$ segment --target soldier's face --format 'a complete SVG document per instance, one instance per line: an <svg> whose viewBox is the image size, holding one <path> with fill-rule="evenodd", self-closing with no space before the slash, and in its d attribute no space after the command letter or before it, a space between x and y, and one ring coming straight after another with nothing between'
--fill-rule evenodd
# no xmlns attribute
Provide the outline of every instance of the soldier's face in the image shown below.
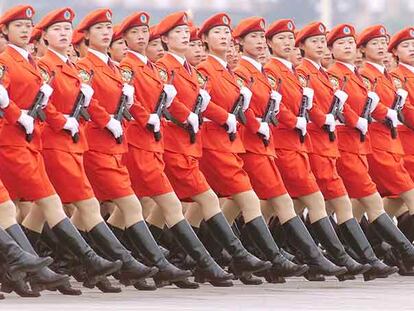
<svg viewBox="0 0 414 311"><path fill-rule="evenodd" d="M299 48L295 47L291 50L293 51L290 53L289 59L295 67L300 65L301 63L303 58L301 52Z"/></svg>
<svg viewBox="0 0 414 311"><path fill-rule="evenodd" d="M139 53L144 54L148 44L149 38L150 35L148 26L136 26L138 27L133 27L126 32L124 38L126 40L127 44L130 49Z"/></svg>
<svg viewBox="0 0 414 311"><path fill-rule="evenodd" d="M60 22L54 24L47 28L47 29L43 35L43 37L48 43L51 48L59 51L68 49L71 43L73 31L71 23L67 22Z"/></svg>
<svg viewBox="0 0 414 311"><path fill-rule="evenodd" d="M346 38L342 38L335 41L334 42L331 49L335 59L339 61L341 61L349 63L353 63L356 57L356 50L357 52L355 39L352 37L344 37Z"/></svg>
<svg viewBox="0 0 414 311"><path fill-rule="evenodd" d="M382 62L384 59L386 55L387 51L387 40L385 36L383 37L375 38L371 40L367 43L365 47L361 47L361 51L365 54L366 58L375 62Z"/></svg>
<svg viewBox="0 0 414 311"><path fill-rule="evenodd" d="M414 39L410 39L402 42L398 44L397 48L393 51L395 55L399 57L400 62L402 62L410 65L414 65Z"/></svg>
<svg viewBox="0 0 414 311"><path fill-rule="evenodd" d="M107 49L110 45L113 34L113 26L111 22L105 22L103 23L99 23L94 25L90 27L88 31L85 32L85 39L89 40L89 45L90 47L99 51L103 51Z"/></svg>
<svg viewBox="0 0 414 311"><path fill-rule="evenodd" d="M165 52L162 45L161 40L162 39L158 38L149 42L149 43L146 50L146 55L150 60L151 62L155 62L163 56Z"/></svg>
<svg viewBox="0 0 414 311"><path fill-rule="evenodd" d="M268 47L266 46L265 33L262 31L255 31L257 32L252 32L248 34L243 38L241 39L240 43L243 47L243 52L244 54L252 57L252 58L257 59L264 54L264 50Z"/></svg>
<svg viewBox="0 0 414 311"><path fill-rule="evenodd" d="M112 43L109 49L109 51L111 55L111 57L114 61L119 62L124 58L127 52L128 48L125 42L125 40L121 38L122 39L117 40L113 42Z"/></svg>
<svg viewBox="0 0 414 311"><path fill-rule="evenodd" d="M26 47L30 40L30 38L33 28L33 24L31 20L25 19L17 20L10 22L7 26L3 26L2 31L4 34L8 36L9 42L17 46L24 48Z"/></svg>
<svg viewBox="0 0 414 311"><path fill-rule="evenodd" d="M327 46L326 39L325 35L317 35L319 36L314 36L307 38L302 44L301 42L301 47L304 51L306 57L314 61L319 62L321 61L324 56Z"/></svg>
<svg viewBox="0 0 414 311"><path fill-rule="evenodd" d="M229 48L231 40L231 33L229 27L225 26L219 26L211 28L206 36L203 35L203 38L207 43L210 50L220 54L226 53Z"/></svg>
<svg viewBox="0 0 414 311"><path fill-rule="evenodd" d="M163 42L168 46L169 50L180 53L185 53L189 46L190 38L190 31L188 26L186 25L181 25L183 26L178 26L168 32L168 34L163 36L162 37Z"/></svg>
<svg viewBox="0 0 414 311"><path fill-rule="evenodd" d="M194 40L196 41L192 41L189 43L189 47L186 51L185 56L186 58L192 66L197 66L202 60L202 56L204 52L204 50L203 45L201 40Z"/></svg>
<svg viewBox="0 0 414 311"><path fill-rule="evenodd" d="M269 47L272 49L273 55L284 59L288 59L294 47L295 41L294 34L291 32L282 32L275 35L269 40L267 42Z"/></svg>

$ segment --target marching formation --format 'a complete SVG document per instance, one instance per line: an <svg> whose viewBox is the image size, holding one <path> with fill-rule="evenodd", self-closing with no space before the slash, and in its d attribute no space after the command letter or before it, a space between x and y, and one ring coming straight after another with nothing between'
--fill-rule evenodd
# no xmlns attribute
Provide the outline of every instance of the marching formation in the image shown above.
<svg viewBox="0 0 414 311"><path fill-rule="evenodd" d="M231 287L235 278L248 285L286 282L285 278L302 276L309 281L324 281L327 275L345 282L360 274L366 282L398 273L403 276L414 275L414 149L410 142L414 134L414 28L406 28L390 36L383 25L371 26L358 33L351 24L340 24L328 30L322 22L313 22L298 30L291 19L278 20L268 25L259 17L245 18L234 27L226 13L215 14L196 27L184 12L175 12L150 27L150 15L145 12L135 12L116 25L112 24L112 10L105 8L91 12L73 29L74 11L70 8L55 9L34 24L35 9L27 4L11 8L0 17L0 291L35 298L44 290L57 291L66 295L80 295L81 291L71 287L71 276L88 288L96 287L103 292L121 292L112 276L121 284L141 290L153 290L169 285L196 290L205 281L216 287Z"/></svg>

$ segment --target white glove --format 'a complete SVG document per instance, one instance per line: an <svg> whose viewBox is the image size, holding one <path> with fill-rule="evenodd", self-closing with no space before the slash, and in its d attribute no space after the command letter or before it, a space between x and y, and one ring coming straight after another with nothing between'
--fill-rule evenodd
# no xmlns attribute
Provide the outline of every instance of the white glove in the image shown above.
<svg viewBox="0 0 414 311"><path fill-rule="evenodd" d="M392 109L388 108L387 115L386 115L387 117L391 122L393 126L393 127L397 127L397 126L399 123L397 111L396 111Z"/></svg>
<svg viewBox="0 0 414 311"><path fill-rule="evenodd" d="M203 89L200 89L199 92L202 98L202 103L201 112L204 112L206 110L209 103L211 99L211 97L207 91Z"/></svg>
<svg viewBox="0 0 414 311"><path fill-rule="evenodd" d="M78 121L74 118L72 117L68 117L66 122L63 128L66 130L70 131L72 136L74 136L78 131L79 133L79 125Z"/></svg>
<svg viewBox="0 0 414 311"><path fill-rule="evenodd" d="M367 133L368 129L368 123L367 119L359 117L358 121L357 122L356 127L364 136Z"/></svg>
<svg viewBox="0 0 414 311"><path fill-rule="evenodd" d="M370 91L368 93L368 97L370 98L372 102L370 112L371 113L375 110L380 100L380 99L377 93Z"/></svg>
<svg viewBox="0 0 414 311"><path fill-rule="evenodd" d="M34 130L34 118L30 116L23 112L22 112L18 120L18 121L25 129L27 134L32 134Z"/></svg>
<svg viewBox="0 0 414 311"><path fill-rule="evenodd" d="M242 110L243 110L244 113L248 108L249 107L252 96L252 92L247 87L243 86L242 86L240 90L240 94L243 95L244 98Z"/></svg>
<svg viewBox="0 0 414 311"><path fill-rule="evenodd" d="M307 130L307 121L305 117L297 117L297 122L295 128L299 129L304 137L305 134L306 136Z"/></svg>
<svg viewBox="0 0 414 311"><path fill-rule="evenodd" d="M345 103L348 98L348 94L341 90L337 90L334 94L339 100L340 101L339 110L342 111Z"/></svg>
<svg viewBox="0 0 414 311"><path fill-rule="evenodd" d="M125 82L122 89L122 93L127 97L127 102L126 104L128 109L133 105L134 99L134 95L135 91L134 87L126 83Z"/></svg>
<svg viewBox="0 0 414 311"><path fill-rule="evenodd" d="M330 113L326 115L325 125L328 125L331 132L335 131L336 124L335 119L335 117L331 114Z"/></svg>
<svg viewBox="0 0 414 311"><path fill-rule="evenodd" d="M405 104L406 100L408 96L408 92L405 90L400 88L398 89L397 90L397 94L402 98L401 102L402 106L401 108L403 108Z"/></svg>
<svg viewBox="0 0 414 311"><path fill-rule="evenodd" d="M280 108L280 104L282 99L282 95L278 92L274 90L272 90L271 93L270 98L274 100L275 100L276 105L274 110L275 114L278 114Z"/></svg>
<svg viewBox="0 0 414 311"><path fill-rule="evenodd" d="M260 126L258 130L258 133L262 134L265 138L267 140L269 140L270 136L270 130L269 126L267 122L260 122Z"/></svg>
<svg viewBox="0 0 414 311"><path fill-rule="evenodd" d="M94 93L94 92L93 88L90 85L83 83L81 85L81 91L84 95L85 96L84 107L86 107L86 109L89 105L91 100Z"/></svg>
<svg viewBox="0 0 414 311"><path fill-rule="evenodd" d="M147 123L152 125L154 128L154 132L159 132L160 130L160 119L158 115L153 113L152 115L151 113Z"/></svg>
<svg viewBox="0 0 414 311"><path fill-rule="evenodd" d="M53 89L49 84L45 83L41 86L40 90L44 95L44 96L43 100L41 104L41 108L44 109L47 105L50 97L53 92Z"/></svg>
<svg viewBox="0 0 414 311"><path fill-rule="evenodd" d="M199 118L195 113L191 112L187 119L188 124L193 127L194 133L197 133L199 130Z"/></svg>
<svg viewBox="0 0 414 311"><path fill-rule="evenodd" d="M5 89L3 85L0 84L0 108L4 109L8 107L10 102L7 90Z"/></svg>
<svg viewBox="0 0 414 311"><path fill-rule="evenodd" d="M121 137L123 133L123 129L121 124L120 121L116 120L112 116L106 126L107 129L112 133L115 138L117 138Z"/></svg>
<svg viewBox="0 0 414 311"><path fill-rule="evenodd" d="M172 102L177 94L177 91L173 84L164 84L163 90L166 94L167 95L166 104L166 108L168 108L171 106Z"/></svg>
<svg viewBox="0 0 414 311"><path fill-rule="evenodd" d="M230 113L229 112L228 117L226 122L227 128L228 126L227 133L236 133L237 131L237 120L235 115Z"/></svg>
<svg viewBox="0 0 414 311"><path fill-rule="evenodd" d="M312 109L313 105L314 90L313 89L308 87L304 87L303 90L303 95L307 97L308 99L308 105L306 109L309 111Z"/></svg>

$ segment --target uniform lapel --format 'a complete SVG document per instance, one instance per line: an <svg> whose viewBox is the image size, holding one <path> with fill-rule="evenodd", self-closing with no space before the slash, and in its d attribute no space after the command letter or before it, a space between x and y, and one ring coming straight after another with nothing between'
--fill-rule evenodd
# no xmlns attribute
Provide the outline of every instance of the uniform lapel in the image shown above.
<svg viewBox="0 0 414 311"><path fill-rule="evenodd" d="M25 69L26 69L36 76L37 77L41 77L41 75L38 69L38 68L33 67L22 55L13 48L9 46L7 46L5 52L9 54L12 58L14 60L21 63Z"/></svg>

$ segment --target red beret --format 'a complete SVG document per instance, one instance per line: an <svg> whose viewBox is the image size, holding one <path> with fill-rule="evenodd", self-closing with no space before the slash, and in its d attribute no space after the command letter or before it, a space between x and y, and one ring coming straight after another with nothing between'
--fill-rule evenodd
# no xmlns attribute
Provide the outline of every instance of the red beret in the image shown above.
<svg viewBox="0 0 414 311"><path fill-rule="evenodd" d="M241 20L239 23L234 29L233 34L235 38L239 38L244 36L252 32L261 31L265 32L265 21L263 18L259 17L251 17Z"/></svg>
<svg viewBox="0 0 414 311"><path fill-rule="evenodd" d="M355 29L352 25L348 24L340 24L331 29L331 30L327 35L327 44L328 46L332 46L335 41L339 39L347 37L351 37L356 38L356 33Z"/></svg>
<svg viewBox="0 0 414 311"><path fill-rule="evenodd" d="M0 18L0 25L6 25L11 22L15 20L26 19L30 19L31 21L35 13L35 11L33 7L28 5L18 5L6 11Z"/></svg>
<svg viewBox="0 0 414 311"><path fill-rule="evenodd" d="M189 25L190 35L190 42L195 41L201 40L201 36L199 34L197 26L191 21L189 21Z"/></svg>
<svg viewBox="0 0 414 311"><path fill-rule="evenodd" d="M93 11L86 16L85 16L83 20L79 23L78 28L79 31L83 31L87 30L92 26L99 23L110 22L112 22L112 13L111 9L107 8L102 8L104 9L98 9L94 11Z"/></svg>
<svg viewBox="0 0 414 311"><path fill-rule="evenodd" d="M392 36L389 43L388 50L390 53L395 48L402 42L408 40L413 40L414 38L414 29L413 27L409 27L399 31Z"/></svg>
<svg viewBox="0 0 414 311"><path fill-rule="evenodd" d="M75 16L74 12L71 8L67 7L55 10L51 12L44 16L41 20L36 26L38 28L44 31L50 26L56 23L61 22L68 22L72 23L73 20Z"/></svg>
<svg viewBox="0 0 414 311"><path fill-rule="evenodd" d="M73 33L72 40L72 44L75 45L80 44L83 39L84 41L84 33L80 31L77 29L75 29Z"/></svg>
<svg viewBox="0 0 414 311"><path fill-rule="evenodd" d="M122 39L123 35L123 32L121 30L121 26L120 24L116 24L115 26L114 24L113 31L113 35L111 41L111 43L120 39Z"/></svg>
<svg viewBox="0 0 414 311"><path fill-rule="evenodd" d="M276 34L283 32L290 32L295 33L295 25L292 19L282 19L272 23L269 27L266 32L266 38L270 39Z"/></svg>
<svg viewBox="0 0 414 311"><path fill-rule="evenodd" d="M312 22L301 29L297 34L295 43L296 45L297 46L308 38L310 37L322 35L326 35L326 28L324 24L320 22Z"/></svg>
<svg viewBox="0 0 414 311"><path fill-rule="evenodd" d="M358 36L357 41L357 47L361 47L359 46L364 45L367 43L371 40L380 37L387 37L387 32L384 26L380 25L376 25L365 28Z"/></svg>
<svg viewBox="0 0 414 311"><path fill-rule="evenodd" d="M167 16L163 19L161 21L158 25L158 32L161 36L167 33L172 29L178 26L187 25L188 27L188 17L186 13L184 12L177 12Z"/></svg>
<svg viewBox="0 0 414 311"><path fill-rule="evenodd" d="M40 29L36 26L35 26L32 31L29 43L33 43L35 41L39 41L41 37L42 33L42 30Z"/></svg>
<svg viewBox="0 0 414 311"><path fill-rule="evenodd" d="M144 12L136 12L129 16L124 19L120 26L120 32L123 33L127 31L129 29L133 27L140 26L149 26L149 21L150 17L148 13Z"/></svg>
<svg viewBox="0 0 414 311"><path fill-rule="evenodd" d="M211 29L218 26L228 26L231 30L231 20L229 16L227 14L223 13L219 13L210 17L206 20L203 23L200 28L199 33L200 38L202 36L201 35L206 33Z"/></svg>
<svg viewBox="0 0 414 311"><path fill-rule="evenodd" d="M149 41L152 41L157 39L160 38L160 35L158 31L158 27L157 26L159 25L154 25L150 27L150 36Z"/></svg>

